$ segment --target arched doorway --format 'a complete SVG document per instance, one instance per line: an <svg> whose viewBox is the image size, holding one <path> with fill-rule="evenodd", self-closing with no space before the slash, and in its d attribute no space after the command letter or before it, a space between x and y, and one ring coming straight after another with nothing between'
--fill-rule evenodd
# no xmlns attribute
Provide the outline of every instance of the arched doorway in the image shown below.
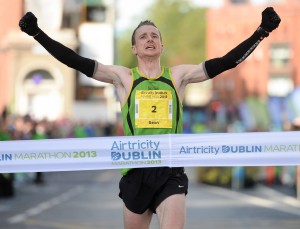
<svg viewBox="0 0 300 229"><path fill-rule="evenodd" d="M23 103L22 107L23 113L29 114L33 118L37 120L46 119L50 120L54 120L58 118L62 115L63 111L62 107L63 99L59 89L59 84L51 74L47 71L43 69L38 69L30 72L26 75L23 81Z"/></svg>

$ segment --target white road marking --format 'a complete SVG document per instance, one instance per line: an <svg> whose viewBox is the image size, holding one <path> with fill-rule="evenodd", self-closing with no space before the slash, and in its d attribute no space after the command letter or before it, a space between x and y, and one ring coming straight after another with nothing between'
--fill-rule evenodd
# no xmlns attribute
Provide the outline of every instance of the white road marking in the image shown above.
<svg viewBox="0 0 300 229"><path fill-rule="evenodd" d="M58 196L54 197L51 199L47 201L43 202L32 208L26 210L22 213L16 215L7 219L8 224L15 224L20 223L27 219L28 217L37 215L43 212L44 211L62 203L62 202L66 201L83 192L85 187L81 186L76 186L78 187L73 188L66 192L65 192Z"/></svg>
<svg viewBox="0 0 300 229"><path fill-rule="evenodd" d="M213 193L219 196L224 196L228 198L237 200L240 204L242 202L261 207L268 208L274 210L283 212L295 215L300 216L300 201L295 198L287 197L283 194L281 194L274 190L266 188L263 190L267 195L272 197L276 194L278 197L278 199L268 199L247 194L232 190L224 188L219 188L221 187L202 185L205 188L211 193ZM197 202L193 201L193 203L187 202L187 206L194 207L201 207L201 201ZM287 199L279 199L284 196Z"/></svg>

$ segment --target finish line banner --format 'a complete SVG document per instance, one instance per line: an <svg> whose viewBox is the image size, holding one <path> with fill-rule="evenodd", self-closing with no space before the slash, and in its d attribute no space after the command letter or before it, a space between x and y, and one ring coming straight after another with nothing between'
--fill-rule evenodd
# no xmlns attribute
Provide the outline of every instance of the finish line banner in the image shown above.
<svg viewBox="0 0 300 229"><path fill-rule="evenodd" d="M182 134L158 135L136 136L124 136L64 139L36 140L4 141L0 142L0 173L33 172L68 171L83 170L96 170L130 168L145 167L160 167L164 166L173 167L243 166L287 166L300 165L300 131L294 131L292 132L263 132L241 133L195 134Z"/></svg>

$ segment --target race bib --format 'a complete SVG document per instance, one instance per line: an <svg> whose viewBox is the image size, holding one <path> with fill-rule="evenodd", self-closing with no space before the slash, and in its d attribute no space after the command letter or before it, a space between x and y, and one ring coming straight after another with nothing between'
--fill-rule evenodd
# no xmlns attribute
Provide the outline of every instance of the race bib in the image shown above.
<svg viewBox="0 0 300 229"><path fill-rule="evenodd" d="M135 98L135 122L136 128L172 128L172 95L171 91L167 90L137 90Z"/></svg>

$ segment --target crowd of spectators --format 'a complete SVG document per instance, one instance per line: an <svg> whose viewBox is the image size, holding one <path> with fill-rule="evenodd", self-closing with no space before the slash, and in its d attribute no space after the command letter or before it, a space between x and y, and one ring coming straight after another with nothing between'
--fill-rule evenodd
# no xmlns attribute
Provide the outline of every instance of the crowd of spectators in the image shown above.
<svg viewBox="0 0 300 229"><path fill-rule="evenodd" d="M66 118L59 119L54 121L42 120L37 121L33 119L28 115L22 116L7 114L7 112L2 112L0 120L0 140L25 140L46 139L69 138L92 137L120 135L120 131L118 125L103 122L99 121L90 122L76 121Z"/></svg>
<svg viewBox="0 0 300 229"><path fill-rule="evenodd" d="M15 140L31 140L48 139L71 138L96 137L119 135L123 135L122 123L118 122L114 124L98 121L90 122L76 121L66 118L59 119L54 121L44 120L35 120L29 115L20 116L9 113L7 109L5 109L1 112L0 121L0 141ZM8 197L14 195L14 183L17 178L16 175L20 174L2 174L0 176L0 197ZM44 178L43 173L37 171L32 178L34 183L39 184L44 184Z"/></svg>

